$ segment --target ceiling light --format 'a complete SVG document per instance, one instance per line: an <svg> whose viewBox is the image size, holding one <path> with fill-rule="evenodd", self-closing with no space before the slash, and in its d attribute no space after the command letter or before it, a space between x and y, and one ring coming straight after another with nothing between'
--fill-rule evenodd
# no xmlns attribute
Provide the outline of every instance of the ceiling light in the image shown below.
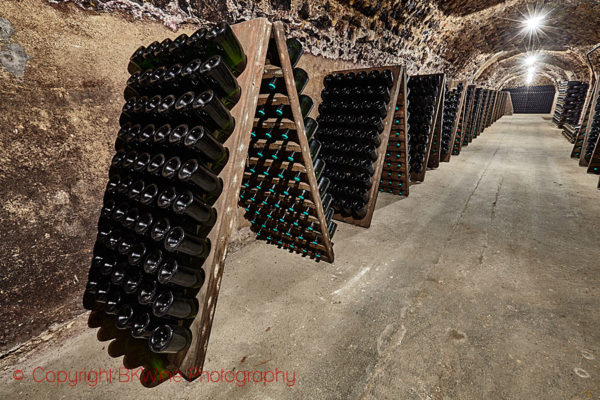
<svg viewBox="0 0 600 400"><path fill-rule="evenodd" d="M532 15L527 18L523 21L524 29L525 30L531 33L533 33L537 31L540 27L544 19L544 15L538 14L536 15Z"/></svg>
<svg viewBox="0 0 600 400"><path fill-rule="evenodd" d="M533 66L538 60L538 56L534 54L532 54L527 57L524 62L526 66Z"/></svg>

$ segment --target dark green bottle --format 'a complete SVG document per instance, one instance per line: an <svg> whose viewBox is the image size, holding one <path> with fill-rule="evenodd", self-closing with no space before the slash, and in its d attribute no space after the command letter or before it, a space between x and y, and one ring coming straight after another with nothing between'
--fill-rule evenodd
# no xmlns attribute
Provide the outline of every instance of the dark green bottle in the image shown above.
<svg viewBox="0 0 600 400"><path fill-rule="evenodd" d="M306 118L312 109L314 105L312 98L306 95L300 95L299 98L300 107L302 116L302 118Z"/></svg>
<svg viewBox="0 0 600 400"><path fill-rule="evenodd" d="M230 110L240 99L242 91L237 81L225 63L222 57L217 55L210 58L202 65L201 73L208 86L217 92L223 104Z"/></svg>
<svg viewBox="0 0 600 400"><path fill-rule="evenodd" d="M192 333L188 328L180 326L164 324L155 328L149 338L149 346L151 351L155 353L177 353L189 346L192 340Z"/></svg>
<svg viewBox="0 0 600 400"><path fill-rule="evenodd" d="M228 150L215 138L206 131L203 126L197 125L188 131L187 135L183 139L183 145L187 148L201 154L213 162L213 170L218 169L220 170L228 161Z"/></svg>
<svg viewBox="0 0 600 400"><path fill-rule="evenodd" d="M292 68L296 66L300 59L303 53L303 47L299 40L295 38L291 38L286 40L286 44L291 64Z"/></svg>
<svg viewBox="0 0 600 400"><path fill-rule="evenodd" d="M167 290L160 293L157 297L152 307L154 316L160 317L173 317L181 319L187 319L194 318L198 311L198 302L196 298L187 297L179 293L176 293L170 290Z"/></svg>
<svg viewBox="0 0 600 400"><path fill-rule="evenodd" d="M235 34L228 23L223 22L218 24L205 35L207 48L215 54L221 55L225 62L236 76L240 75L245 69L247 62L247 58L241 45Z"/></svg>
<svg viewBox="0 0 600 400"><path fill-rule="evenodd" d="M195 113L202 118L208 128L213 130L213 135L220 143L224 143L234 130L235 124L235 120L228 110L214 93L211 89L198 95L195 99L192 108Z"/></svg>
<svg viewBox="0 0 600 400"><path fill-rule="evenodd" d="M311 139L314 135L318 128L318 124L317 121L312 118L308 117L307 116L304 120L304 129L305 135L309 143Z"/></svg>

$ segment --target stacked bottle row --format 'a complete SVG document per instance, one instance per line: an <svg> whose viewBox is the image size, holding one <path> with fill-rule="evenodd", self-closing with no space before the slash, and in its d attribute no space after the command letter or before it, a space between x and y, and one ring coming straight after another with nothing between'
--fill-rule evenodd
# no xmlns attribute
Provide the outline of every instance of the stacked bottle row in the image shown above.
<svg viewBox="0 0 600 400"><path fill-rule="evenodd" d="M557 101L553 118L554 123L559 127L561 127L566 123L573 125L577 125L579 121L589 86L587 83L578 81L563 81L559 87L559 95Z"/></svg>
<svg viewBox="0 0 600 400"><path fill-rule="evenodd" d="M324 175L331 181L330 192L333 197L332 205L335 211L343 217L349 217L359 220L367 216L367 204L370 198L370 191L375 170L374 162L378 159L378 150L391 96L394 80L391 70L386 69L381 71L376 70L330 74L324 77L324 87L317 121L320 127L317 136L323 145L321 158L326 164Z"/></svg>
<svg viewBox="0 0 600 400"><path fill-rule="evenodd" d="M571 158L575 158L580 159L583 148L585 141L586 135L589 129L588 124L590 118L589 118L594 109L593 104L588 104L585 110L585 113L581 125L564 124L563 134L564 136L564 131L569 127L575 131L574 136L572 142L574 145L571 154ZM570 136L565 136L568 138Z"/></svg>
<svg viewBox="0 0 600 400"><path fill-rule="evenodd" d="M402 196L408 196L410 179L408 165L408 135L405 128L405 121L409 114L407 110L408 97L406 98L403 90L400 89L392 122L391 130L383 166L379 187L380 192L384 192Z"/></svg>
<svg viewBox="0 0 600 400"><path fill-rule="evenodd" d="M457 120L459 117L459 109L460 101L464 87L462 83L459 83L456 88L450 91L446 89L446 96L444 102L441 146L441 154L443 155L450 154L452 144L452 137Z"/></svg>
<svg viewBox="0 0 600 400"><path fill-rule="evenodd" d="M415 175L423 172L427 165L429 146L432 138L436 112L436 102L441 89L442 79L442 75L428 75L424 76L414 76L409 78L408 85L409 92L408 99L408 104L409 146L410 164L409 171L412 179L414 179Z"/></svg>
<svg viewBox="0 0 600 400"><path fill-rule="evenodd" d="M473 102L472 113L470 117L470 121L469 125L468 130L464 136L463 146L467 146L472 141L476 134L478 125L478 120L481 113L482 101L481 103L482 95L482 88L475 88L473 96Z"/></svg>
<svg viewBox="0 0 600 400"><path fill-rule="evenodd" d="M264 69L268 71L261 84L260 97L255 119L239 203L246 211L245 216L251 223L251 229L259 239L316 260L326 259L327 247L322 233L327 229L329 237L333 237L338 225L330 219L333 214L330 180L323 176L325 161L321 159L322 145L315 137L318 126L317 122L308 116L313 107L313 100L302 93L309 79L306 72L296 66L302 54L302 44L296 39L288 39L286 43L291 65L293 69L294 89L298 95L301 116L304 121L304 132L296 132L291 102L283 75L275 39L271 39L267 57L269 65ZM312 163L318 187L318 193L312 193L306 167L307 162ZM321 200L327 226L323 228L319 221L316 204ZM302 154L299 134L305 135L309 144L309 154Z"/></svg>
<svg viewBox="0 0 600 400"><path fill-rule="evenodd" d="M593 164L589 170L592 173L600 173L600 171L597 164L600 164L600 148L598 148L598 144L600 135L600 101L596 101L596 103L591 110L592 115L591 117L589 129L587 130L588 134L585 150L583 154L584 160L588 163ZM596 154L594 154L595 148L596 150Z"/></svg>
<svg viewBox="0 0 600 400"><path fill-rule="evenodd" d="M555 88L552 84L547 86L530 86L507 89L511 94L515 114L516 113L550 114L555 96Z"/></svg>
<svg viewBox="0 0 600 400"><path fill-rule="evenodd" d="M222 145L234 129L235 121L230 112L240 97L241 90L234 76L244 69L246 57L229 24L220 24L208 29L200 29L191 36L184 35L138 49L131 58L128 70L132 73L125 91L126 101L120 119L121 128L118 133L98 225L98 233L83 301L84 307L102 315L103 327L114 332L114 337L131 337L137 351L150 350L154 353L177 353L188 347L193 336L187 327L197 314L199 306L196 295L205 281L203 265L211 250L211 243L207 236L216 223L218 211L213 206L222 192L223 182L218 175L228 161L228 150Z"/></svg>
<svg viewBox="0 0 600 400"><path fill-rule="evenodd" d="M491 97L491 91L487 89L482 89L481 111L479 117L478 125L477 130L475 133L474 138L478 137L488 125L488 120L489 112Z"/></svg>
<svg viewBox="0 0 600 400"><path fill-rule="evenodd" d="M473 99L475 91L475 86L468 86L465 96L464 105L465 110L460 119L458 124L457 129L452 147L452 155L459 155L466 136L469 129L472 114L473 106Z"/></svg>

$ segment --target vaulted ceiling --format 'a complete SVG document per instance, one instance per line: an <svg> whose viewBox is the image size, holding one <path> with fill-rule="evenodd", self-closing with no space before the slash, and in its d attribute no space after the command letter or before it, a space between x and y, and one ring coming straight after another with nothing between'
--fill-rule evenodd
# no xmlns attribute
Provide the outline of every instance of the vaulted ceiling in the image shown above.
<svg viewBox="0 0 600 400"><path fill-rule="evenodd" d="M158 8L161 14L154 13L171 27L182 21L195 22L226 19L235 22L255 17L266 17L287 22L289 33L301 39L312 54L372 64L404 63L411 73L445 72L452 78L471 79L480 84L498 88L508 85L521 85L527 73L522 60L532 52L540 53L536 81L555 84L564 79L590 79L591 74L584 55L593 45L600 43L600 1L592 0L378 0L145 0ZM540 31L534 37L523 33L523 21L528 14L545 14ZM116 3L106 1L72 0L87 7L109 10Z"/></svg>

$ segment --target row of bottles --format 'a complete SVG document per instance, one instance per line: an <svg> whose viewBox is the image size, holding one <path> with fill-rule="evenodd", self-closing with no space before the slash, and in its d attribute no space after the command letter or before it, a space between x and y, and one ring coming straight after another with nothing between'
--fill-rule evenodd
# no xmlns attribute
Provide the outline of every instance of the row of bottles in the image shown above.
<svg viewBox="0 0 600 400"><path fill-rule="evenodd" d="M482 88L475 88L473 94L473 102L472 106L471 113L469 120L468 128L463 138L463 142L462 146L467 146L473 139L477 133L478 120L481 110Z"/></svg>
<svg viewBox="0 0 600 400"><path fill-rule="evenodd" d="M451 90L446 90L446 96L444 101L441 146L441 154L446 155L450 153L452 144L452 137L457 121L460 117L459 112L460 101L464 87L463 83L459 83L455 89Z"/></svg>
<svg viewBox="0 0 600 400"><path fill-rule="evenodd" d="M267 55L269 65L266 69L267 74L261 83L260 96L255 119L239 203L245 210L245 218L251 222L251 229L259 239L316 260L328 258L328 243L323 236L325 230L330 238L336 233L337 224L330 219L333 214L332 203L332 187L330 179L323 175L327 163L323 156L324 146L316 137L321 128L318 122L308 116L314 105L313 99L302 93L309 80L308 73L296 66L303 52L302 47L297 39L287 39L286 44L293 71L293 88L298 96L301 117L304 123L304 132L300 133L293 127L294 117L285 80L281 74L270 74L275 69L281 71L281 62L275 40L271 39ZM312 163L317 185L317 192L312 193L305 163ZM300 144L299 134L305 135L309 146L309 154L303 154ZM319 200L322 204L326 226L321 226L316 204Z"/></svg>
<svg viewBox="0 0 600 400"><path fill-rule="evenodd" d="M409 192L409 188L410 180L408 164L409 157L408 152L408 139L406 118L409 116L408 109L408 97L409 90L408 88L406 96L404 90L400 90L398 96L393 116L391 129L381 174L379 185L379 191L400 196L407 196Z"/></svg>
<svg viewBox="0 0 600 400"><path fill-rule="evenodd" d="M472 116L473 104L472 102L475 91L475 86L471 85L467 87L467 90L465 95L464 106L465 110L459 122L455 136L454 142L452 145L452 155L459 155L466 136L470 128L471 116Z"/></svg>
<svg viewBox="0 0 600 400"><path fill-rule="evenodd" d="M427 165L428 152L433 133L433 128L435 123L436 107L436 101L441 89L442 79L442 75L411 76L408 82L408 87L410 91L408 97L408 106L409 116L408 120L409 130L409 141L410 163L409 172L413 178L418 174L423 173Z"/></svg>
<svg viewBox="0 0 600 400"><path fill-rule="evenodd" d="M228 23L220 23L211 27L199 29L191 35L182 34L173 40L166 38L161 42L155 41L146 46L140 46L132 55L127 69L131 74L161 67L169 67L177 63L184 64L197 58L206 60L215 55L221 56L231 71L237 76L243 72L247 62L247 58L239 41Z"/></svg>
<svg viewBox="0 0 600 400"><path fill-rule="evenodd" d="M374 163L378 158L378 149L381 143L381 134L384 128L384 120L387 115L389 103L394 82L394 77L390 69L327 74L324 79L324 88L321 93L322 101L319 107L319 115L317 119L320 129L317 134L318 140L322 142L321 157L327 165L324 175L331 181L329 192L333 198L333 210L344 217L351 217L358 220L363 219L367 214L367 205L375 168Z"/></svg>
<svg viewBox="0 0 600 400"><path fill-rule="evenodd" d="M600 101L597 101L595 105L591 110L592 116L591 123L587 131L588 133L587 144L583 154L585 161L589 163L592 159L595 149L598 145L600 134ZM593 170L590 172L598 172Z"/></svg>
<svg viewBox="0 0 600 400"><path fill-rule="evenodd" d="M86 309L92 310L106 334L123 343L135 343L133 350L147 353L143 358L151 364L162 359L149 355L181 352L191 343L192 334L188 327L199 311L196 295L205 282L204 262L211 252L211 243L208 236L216 222L218 210L213 207L223 188L223 181L217 176L228 161L229 152L224 143L234 129L235 121L229 111L239 99L241 91L235 76L242 72L246 57L229 25L221 24L208 29L201 29L191 36L181 35L173 41L168 39L142 47L132 56L129 68L133 74L128 81L118 134L99 220L97 236L83 302ZM141 349L135 346L145 342Z"/></svg>
<svg viewBox="0 0 600 400"><path fill-rule="evenodd" d="M578 125L589 87L589 83L578 81L562 81L559 86L559 92L553 117L553 121L558 127L562 127L566 123L573 125Z"/></svg>

